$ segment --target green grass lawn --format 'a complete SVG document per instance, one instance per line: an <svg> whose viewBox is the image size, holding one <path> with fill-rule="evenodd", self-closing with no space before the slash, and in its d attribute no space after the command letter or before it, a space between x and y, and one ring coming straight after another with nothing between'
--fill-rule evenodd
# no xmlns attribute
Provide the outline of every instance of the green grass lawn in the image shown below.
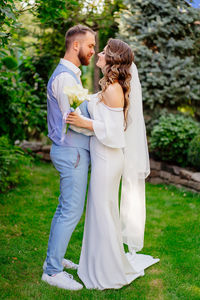
<svg viewBox="0 0 200 300"><path fill-rule="evenodd" d="M154 186L147 183L147 217L145 237L145 246L141 253L150 254L160 258L160 262L145 271L145 276L133 281L130 285L118 290L111 290L99 291L83 289L81 291L73 292L52 287L41 281L42 267L45 258L51 221L56 207L59 193L59 176L51 164L39 163L30 170L30 178L16 188L5 194L1 194L0 207L1 221L0 232L0 299L63 299L67 300L72 299L124 299L130 300L139 299L151 299L155 300L166 299L172 300L179 299L200 299L200 230L199 226L200 204L200 195L175 188L171 186L160 185ZM77 263L79 259L83 230L84 220L83 216L73 235L68 248L67 257ZM78 281L78 278L75 271L70 271Z"/></svg>

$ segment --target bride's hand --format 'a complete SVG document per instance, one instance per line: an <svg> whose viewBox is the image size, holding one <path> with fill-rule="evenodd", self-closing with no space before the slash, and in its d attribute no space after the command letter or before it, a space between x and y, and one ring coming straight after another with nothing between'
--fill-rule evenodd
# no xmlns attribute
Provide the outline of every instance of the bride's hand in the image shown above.
<svg viewBox="0 0 200 300"><path fill-rule="evenodd" d="M85 126L85 121L81 116L74 112L73 112L69 114L66 120L66 123L74 125L78 127L85 127L84 124Z"/></svg>
<svg viewBox="0 0 200 300"><path fill-rule="evenodd" d="M66 120L66 123L73 125L77 127L80 127L88 129L92 131L93 131L93 125L92 120L88 119L85 118L85 119L75 112L73 112L69 114Z"/></svg>

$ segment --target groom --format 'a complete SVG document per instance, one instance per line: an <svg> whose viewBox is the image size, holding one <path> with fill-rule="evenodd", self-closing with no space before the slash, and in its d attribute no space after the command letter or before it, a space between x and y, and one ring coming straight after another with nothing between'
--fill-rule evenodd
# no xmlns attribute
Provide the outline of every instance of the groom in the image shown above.
<svg viewBox="0 0 200 300"><path fill-rule="evenodd" d="M60 175L60 193L58 206L52 221L48 245L47 256L43 266L44 272L42 276L42 280L52 285L62 288L72 290L78 290L82 288L82 285L73 279L71 275L63 271L63 266L67 268L77 268L77 265L68 260L63 259L71 236L83 212L87 183L88 166L90 161L89 152L89 137L68 129L67 134L64 133L66 115L69 113L70 107L68 98L63 92L64 86L73 86L81 83L79 65L88 65L94 52L95 40L95 34L89 27L78 25L69 29L66 34L66 50L63 60L62 58L54 71L47 85L47 107L48 137L53 141L50 154L53 163ZM83 102L80 108L83 115L88 116L86 102Z"/></svg>

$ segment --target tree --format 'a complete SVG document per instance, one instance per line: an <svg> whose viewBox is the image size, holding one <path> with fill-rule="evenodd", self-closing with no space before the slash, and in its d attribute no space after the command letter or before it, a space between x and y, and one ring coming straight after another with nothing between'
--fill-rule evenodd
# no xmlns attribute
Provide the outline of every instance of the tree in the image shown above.
<svg viewBox="0 0 200 300"><path fill-rule="evenodd" d="M0 44L3 49L8 43L10 35L10 32L17 27L17 18L18 12L13 0L3 0L1 4L0 5L0 30L1 28L0 37Z"/></svg>
<svg viewBox="0 0 200 300"><path fill-rule="evenodd" d="M33 12L36 16L39 23L42 29L42 33L40 37L40 44L38 44L38 54L42 55L47 54L53 59L52 64L56 64L59 57L63 57L65 49L64 44L64 37L67 30L72 26L80 23L89 27L97 32L97 37L94 61L94 80L93 84L95 88L95 92L98 88L99 74L98 68L96 68L97 54L105 45L108 38L114 36L118 29L118 27L114 17L115 12L124 7L122 3L124 0L86 0L88 1L80 0L73 1L69 0L50 0L48 1L36 0L33 8Z"/></svg>
<svg viewBox="0 0 200 300"><path fill-rule="evenodd" d="M121 11L118 16L119 30L119 37L129 44L134 52L135 56L135 61L138 67L141 81L143 88L143 94L144 106L148 109L155 110L155 108L161 108L166 107L173 110L181 106L193 106L195 115L200 118L200 89L199 85L200 71L200 50L199 46L200 36L199 26L200 14L200 10L190 7L186 1L182 0L164 0L160 1L154 0L126 0L125 2L127 9Z"/></svg>
<svg viewBox="0 0 200 300"><path fill-rule="evenodd" d="M13 34L18 30L21 28L21 24L19 23L18 19L21 13L22 13L28 9L30 9L29 1L27 0L17 0L19 1L11 0L2 0L0 6L0 45L2 49L7 49L7 46L8 47ZM26 9L25 7L26 4Z"/></svg>

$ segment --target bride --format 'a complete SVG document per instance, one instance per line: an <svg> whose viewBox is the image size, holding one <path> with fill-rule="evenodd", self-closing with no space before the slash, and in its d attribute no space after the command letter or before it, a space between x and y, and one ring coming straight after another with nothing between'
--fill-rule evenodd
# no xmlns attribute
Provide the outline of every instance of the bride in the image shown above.
<svg viewBox="0 0 200 300"><path fill-rule="evenodd" d="M84 118L76 113L71 113L67 119L73 130L92 135L90 142L91 168L91 176L88 197L83 241L78 271L78 275L88 289L102 289L112 288L117 289L129 283L138 277L144 275L144 269L160 261L148 255L135 254L143 248L145 220L145 179L149 173L149 160L142 106L141 88L136 67L133 61L133 53L127 44L117 39L110 39L102 52L98 54L99 58L97 64L102 70L104 76L100 81L101 91L91 96L91 101L88 102L88 109L91 119ZM119 188L122 177L122 189L119 209ZM128 245L129 252L125 254L123 242Z"/></svg>

